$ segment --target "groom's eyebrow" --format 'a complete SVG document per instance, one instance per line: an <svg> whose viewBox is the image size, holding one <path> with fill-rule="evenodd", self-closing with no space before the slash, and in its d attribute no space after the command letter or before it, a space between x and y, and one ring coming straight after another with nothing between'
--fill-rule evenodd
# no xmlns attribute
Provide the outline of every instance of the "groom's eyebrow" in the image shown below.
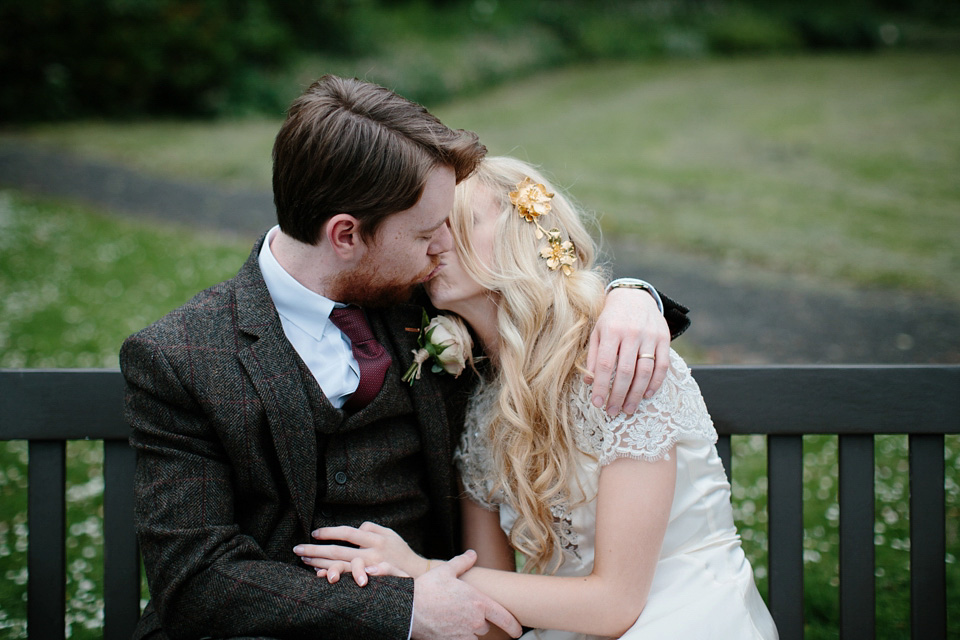
<svg viewBox="0 0 960 640"><path fill-rule="evenodd" d="M421 230L417 233L426 234L430 234L432 233L445 224L446 224L449 218L447 216L437 224L429 228Z"/></svg>

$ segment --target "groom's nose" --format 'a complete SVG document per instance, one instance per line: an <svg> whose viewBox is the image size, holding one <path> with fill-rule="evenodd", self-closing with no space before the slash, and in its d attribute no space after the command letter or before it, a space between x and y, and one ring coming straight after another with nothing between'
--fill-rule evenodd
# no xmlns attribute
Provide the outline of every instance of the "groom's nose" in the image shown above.
<svg viewBox="0 0 960 640"><path fill-rule="evenodd" d="M428 255L438 255L444 253L453 249L453 241L448 222L438 228L428 250Z"/></svg>

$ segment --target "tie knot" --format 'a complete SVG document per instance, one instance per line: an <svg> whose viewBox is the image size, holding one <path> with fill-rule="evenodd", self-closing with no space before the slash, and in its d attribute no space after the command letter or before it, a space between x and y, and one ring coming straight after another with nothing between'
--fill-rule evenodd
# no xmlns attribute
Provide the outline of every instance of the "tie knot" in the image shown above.
<svg viewBox="0 0 960 640"><path fill-rule="evenodd" d="M356 307L334 308L330 315L330 321L348 336L352 343L357 344L371 340L374 338L372 331L368 323L363 309Z"/></svg>

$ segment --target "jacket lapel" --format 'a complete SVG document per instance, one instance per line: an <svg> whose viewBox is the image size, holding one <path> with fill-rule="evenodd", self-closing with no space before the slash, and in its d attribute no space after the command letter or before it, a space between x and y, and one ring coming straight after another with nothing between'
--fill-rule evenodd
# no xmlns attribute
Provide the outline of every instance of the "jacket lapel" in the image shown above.
<svg viewBox="0 0 960 640"><path fill-rule="evenodd" d="M260 271L257 258L263 239L255 245L250 257L237 275L236 306L237 327L248 338L238 345L238 356L262 402L277 453L278 461L304 532L310 532L317 488L317 447L313 416L299 365L299 357L285 336L278 316Z"/></svg>

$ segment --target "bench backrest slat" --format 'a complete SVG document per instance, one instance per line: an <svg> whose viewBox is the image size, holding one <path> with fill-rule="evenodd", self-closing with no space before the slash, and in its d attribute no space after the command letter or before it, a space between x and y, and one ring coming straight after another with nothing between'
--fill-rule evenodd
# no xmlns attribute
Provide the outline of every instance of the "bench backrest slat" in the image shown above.
<svg viewBox="0 0 960 640"><path fill-rule="evenodd" d="M839 485L838 489L839 519L840 636L844 638L875 638L875 561L874 538L875 506L874 481L874 439L873 435L850 434L838 436Z"/></svg>
<svg viewBox="0 0 960 640"><path fill-rule="evenodd" d="M855 365L735 366L705 365L692 368L719 432L731 434L825 434L859 433L868 434L940 433L960 433L960 365Z"/></svg>
<svg viewBox="0 0 960 640"><path fill-rule="evenodd" d="M126 441L111 440L104 443L104 640L126 640L131 636L139 616L140 586L139 554L134 523L134 477L136 462L135 452Z"/></svg>
<svg viewBox="0 0 960 640"><path fill-rule="evenodd" d="M65 579L66 573L65 550L65 462L66 442L30 442L28 449L28 535L28 620L30 636L36 638L65 638Z"/></svg>
<svg viewBox="0 0 960 640"><path fill-rule="evenodd" d="M946 638L945 521L944 450L944 436L940 434L909 435L910 497L910 569L911 591L911 632L913 638Z"/></svg>
<svg viewBox="0 0 960 640"><path fill-rule="evenodd" d="M803 605L804 589L803 585L802 452L802 435L774 435L768 437L767 447L768 461L768 543L769 589L768 605L778 627L781 640L799 640L803 638Z"/></svg>
<svg viewBox="0 0 960 640"><path fill-rule="evenodd" d="M119 370L97 369L55 370L0 370L0 440L61 441L83 439L108 440L112 439L126 441L129 436L129 428L123 418L124 382Z"/></svg>

